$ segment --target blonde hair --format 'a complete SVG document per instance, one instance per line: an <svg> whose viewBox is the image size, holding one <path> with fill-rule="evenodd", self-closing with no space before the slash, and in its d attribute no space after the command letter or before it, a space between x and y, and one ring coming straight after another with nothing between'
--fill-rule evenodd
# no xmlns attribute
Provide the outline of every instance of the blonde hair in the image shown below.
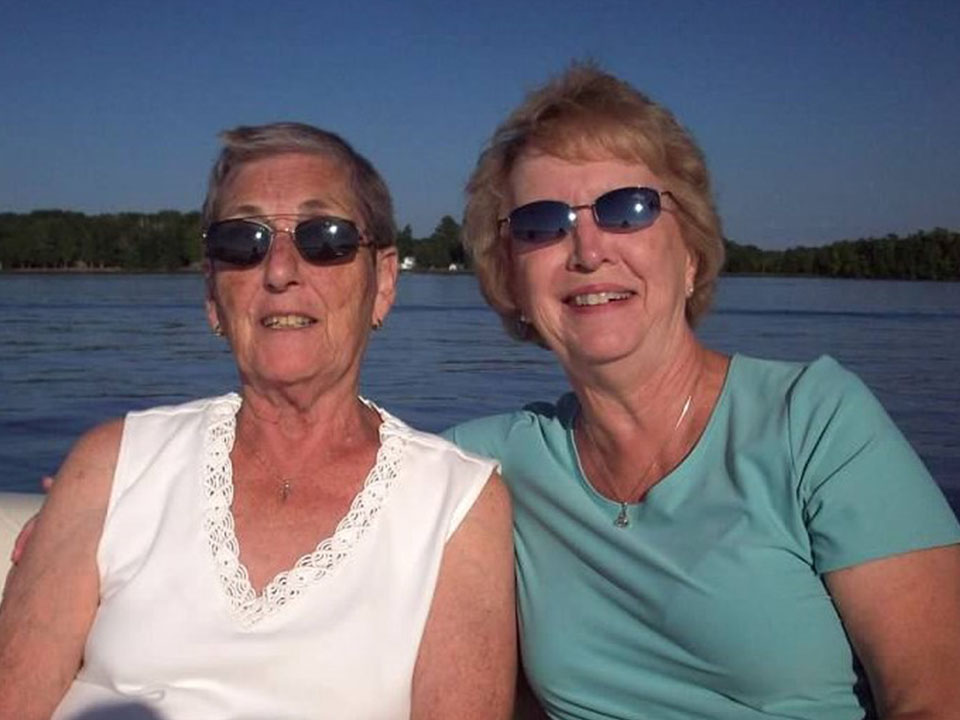
<svg viewBox="0 0 960 720"><path fill-rule="evenodd" d="M686 302L686 319L693 326L709 307L724 254L721 228L712 197L709 177L702 151L670 112L624 82L590 64L577 64L532 93L496 130L465 187L467 198L463 227L464 245L471 254L484 296L501 317L507 331L516 338L544 344L535 328L520 319L520 313L511 285L511 254L501 235L498 220L505 207L509 176L518 159L526 153L545 153L574 163L607 158L642 163L663 180L682 211L676 214L684 242L698 264L692 294Z"/></svg>
<svg viewBox="0 0 960 720"><path fill-rule="evenodd" d="M332 159L346 170L356 206L365 229L365 234L377 248L395 245L396 233L391 196L385 183L372 164L338 135L303 123L279 122L257 126L242 126L220 133L223 146L210 173L207 194L202 207L202 218L205 227L218 219L223 187L228 177L244 164L270 157L292 153L313 154Z"/></svg>

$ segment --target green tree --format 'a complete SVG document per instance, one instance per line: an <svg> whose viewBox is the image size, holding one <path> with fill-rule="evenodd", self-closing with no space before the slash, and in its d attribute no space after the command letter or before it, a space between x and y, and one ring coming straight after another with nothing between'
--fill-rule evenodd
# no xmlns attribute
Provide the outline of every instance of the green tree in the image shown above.
<svg viewBox="0 0 960 720"><path fill-rule="evenodd" d="M414 254L415 240L413 236L411 224L406 224L397 235L397 248L398 254L401 259Z"/></svg>
<svg viewBox="0 0 960 720"><path fill-rule="evenodd" d="M440 221L430 236L414 244L414 254L418 267L441 269L447 269L452 262L463 266L467 258L460 240L460 226L451 216L446 215Z"/></svg>

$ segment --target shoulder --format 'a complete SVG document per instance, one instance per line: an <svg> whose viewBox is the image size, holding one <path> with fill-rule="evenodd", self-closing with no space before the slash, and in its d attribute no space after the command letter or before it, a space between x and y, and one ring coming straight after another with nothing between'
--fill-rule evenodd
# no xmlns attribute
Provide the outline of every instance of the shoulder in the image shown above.
<svg viewBox="0 0 960 720"><path fill-rule="evenodd" d="M224 395L192 400L183 403L157 406L128 412L125 418L127 435L152 444L161 441L162 437L178 432L201 432L204 425L214 425L226 422L232 423L242 403L240 396L235 393L229 393Z"/></svg>
<svg viewBox="0 0 960 720"><path fill-rule="evenodd" d="M402 480L395 485L394 507L404 509L399 513L406 519L420 517L422 528L433 522L445 526L445 536L449 539L469 516L483 518L481 526L505 517L510 522L509 498L497 471L499 465L495 460L461 448L443 437L415 429L378 407L383 423L380 430L381 450L378 454L377 470L381 476Z"/></svg>
<svg viewBox="0 0 960 720"><path fill-rule="evenodd" d="M845 368L833 358L825 355L807 363L757 359L738 355L732 363L726 390L730 397L731 413L742 423L746 417L762 421L770 427L782 427L798 472L804 468L812 455L822 457L829 448L839 449L843 454L856 452L864 443L881 436L903 440L878 400L857 375Z"/></svg>
<svg viewBox="0 0 960 720"><path fill-rule="evenodd" d="M563 436L573 423L579 408L574 394L568 393L560 397L556 403L540 402L532 403L517 411L478 418L461 423L444 431L442 435L464 449L503 461L510 454L535 447L551 438Z"/></svg>
<svg viewBox="0 0 960 720"><path fill-rule="evenodd" d="M807 363L774 361L735 356L725 389L725 414L729 416L726 438L753 464L761 457L787 474L796 508L808 536L815 567L820 573L897 553L957 541L956 520L920 459L863 381L831 357L824 356ZM767 471L764 476L771 482L779 482L779 474Z"/></svg>
<svg viewBox="0 0 960 720"><path fill-rule="evenodd" d="M820 398L855 397L865 395L872 395L863 382L856 374L844 367L830 355L824 355L809 363L798 364L795 378L791 385L792 397L799 399L806 397Z"/></svg>
<svg viewBox="0 0 960 720"><path fill-rule="evenodd" d="M94 427L80 436L71 449L57 477L58 484L71 478L90 478L90 470L96 469L103 470L109 466L111 478L128 424L134 425L164 422L172 418L202 417L211 413L221 413L233 416L240 405L240 397L232 392L222 396L199 399L175 405L158 406L141 410L130 411L122 418L115 418Z"/></svg>
<svg viewBox="0 0 960 720"><path fill-rule="evenodd" d="M69 495L71 504L85 502L98 505L107 503L122 450L128 442L131 428L146 442L156 444L164 441L164 436L160 434L163 425L175 417L181 421L189 417L203 418L212 413L233 417L240 404L239 396L233 393L222 396L195 400L177 405L161 406L129 412L125 417L110 420L94 427L79 437L69 452L57 473L51 500L55 500L57 496Z"/></svg>
<svg viewBox="0 0 960 720"><path fill-rule="evenodd" d="M496 462L488 456L480 452L459 446L449 439L440 435L414 429L403 424L404 434L408 445L421 455L433 457L447 463L468 466L476 465L487 468L488 473L494 470L496 466Z"/></svg>
<svg viewBox="0 0 960 720"><path fill-rule="evenodd" d="M869 392L857 375L847 369L831 356L823 355L810 362L797 362L761 359L737 355L736 359L738 368L737 379L740 383L753 384L758 382L767 389L773 386L779 386L792 396L807 395L834 396L837 392L850 393Z"/></svg>
<svg viewBox="0 0 960 720"><path fill-rule="evenodd" d="M827 434L840 433L848 439L859 438L861 442L881 434L893 433L899 437L899 433L878 400L862 380L831 357L823 356L808 364L802 365L789 385L786 395L792 439L797 443Z"/></svg>
<svg viewBox="0 0 960 720"><path fill-rule="evenodd" d="M484 482L497 468L497 462L482 454L462 448L445 438L435 434L415 429L383 409L372 404L381 416L383 423L381 430L381 438L387 455L402 453L408 463L412 464L420 475L427 474L434 478L442 476L466 478L471 477ZM385 457L384 462L389 464L393 461Z"/></svg>
<svg viewBox="0 0 960 720"><path fill-rule="evenodd" d="M242 400L238 394L231 392L223 395L194 399L180 403L156 406L127 413L127 418L140 419L200 416L211 414L224 414L232 417L239 410Z"/></svg>
<svg viewBox="0 0 960 720"><path fill-rule="evenodd" d="M725 389L735 403L778 409L786 405L792 411L809 412L823 405L834 406L838 403L849 403L876 402L871 392L855 374L845 368L832 357L825 355L810 362L796 362L760 359L736 354L732 361Z"/></svg>
<svg viewBox="0 0 960 720"><path fill-rule="evenodd" d="M832 359L823 357L811 363L758 358L735 353L732 357L726 381L727 389L741 395L753 393L768 396L772 393L776 395L785 395L796 382L809 368L825 359L835 363Z"/></svg>
<svg viewBox="0 0 960 720"><path fill-rule="evenodd" d="M67 519L83 514L93 514L102 524L102 516L108 503L124 430L124 420L119 418L102 423L82 434L74 444L56 473L54 484L42 507L40 519L54 517L54 526L65 527Z"/></svg>
<svg viewBox="0 0 960 720"><path fill-rule="evenodd" d="M507 535L512 524L511 497L508 489L499 473L494 470L470 509L469 516L484 518L484 524L492 528L499 528L498 532L505 530Z"/></svg>
<svg viewBox="0 0 960 720"><path fill-rule="evenodd" d="M112 470L115 465L123 434L125 422L123 418L115 418L94 427L82 434L74 444L57 474L56 488L62 486L64 482L77 483L89 483L105 470L109 469L112 478Z"/></svg>

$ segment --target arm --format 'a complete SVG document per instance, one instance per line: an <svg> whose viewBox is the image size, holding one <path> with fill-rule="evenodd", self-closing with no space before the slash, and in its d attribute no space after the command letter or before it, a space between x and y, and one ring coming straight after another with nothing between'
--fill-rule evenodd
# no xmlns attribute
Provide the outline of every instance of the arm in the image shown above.
<svg viewBox="0 0 960 720"><path fill-rule="evenodd" d="M0 716L21 719L48 718L74 678L81 663L84 643L98 605L99 585L96 552L102 529L122 432L122 421L114 421L94 429L82 437L71 451L57 476L57 481L38 517L36 528L15 572L9 577L0 611Z"/></svg>
<svg viewBox="0 0 960 720"><path fill-rule="evenodd" d="M881 718L885 720L943 720L960 718L960 684L957 680L957 669L960 665L960 544L910 552L864 563L828 573L825 579L854 647L866 670Z"/></svg>
<svg viewBox="0 0 960 720"><path fill-rule="evenodd" d="M434 596L421 643L413 678L411 719L416 720L456 718L460 720L505 720L511 716L517 665L511 509L508 493L499 476L494 473L469 512L446 545Z"/></svg>
<svg viewBox="0 0 960 720"><path fill-rule="evenodd" d="M888 720L960 718L960 697L955 675L960 657L960 531L955 516L918 456L865 385L830 359L821 359L810 365L791 391L789 413L794 464L801 477L800 487L815 569L823 576L854 649L866 670L879 714Z"/></svg>

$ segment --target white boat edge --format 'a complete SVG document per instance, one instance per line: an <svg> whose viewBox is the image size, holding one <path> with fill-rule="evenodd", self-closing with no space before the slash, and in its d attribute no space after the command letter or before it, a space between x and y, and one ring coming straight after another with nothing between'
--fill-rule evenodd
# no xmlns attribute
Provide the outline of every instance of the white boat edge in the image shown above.
<svg viewBox="0 0 960 720"><path fill-rule="evenodd" d="M0 588L4 585L7 574L10 568L10 556L15 539L25 522L39 510L44 499L44 495L40 494L9 492L0 492Z"/></svg>

